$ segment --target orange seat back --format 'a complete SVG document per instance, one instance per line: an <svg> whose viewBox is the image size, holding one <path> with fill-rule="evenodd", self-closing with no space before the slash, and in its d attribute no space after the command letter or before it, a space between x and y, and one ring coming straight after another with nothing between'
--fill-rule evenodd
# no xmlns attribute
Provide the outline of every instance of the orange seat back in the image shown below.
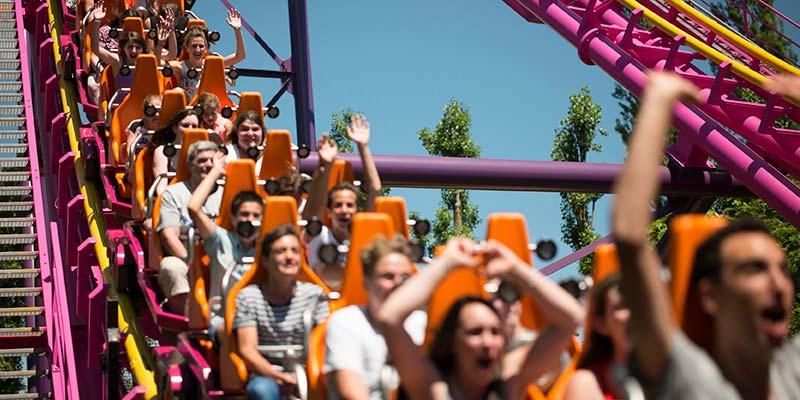
<svg viewBox="0 0 800 400"><path fill-rule="evenodd" d="M242 92L239 100L239 104L236 112L232 115L231 120L235 120L239 114L249 111L252 111L260 115L262 122L264 119L263 104L263 100L262 96L260 92Z"/></svg>
<svg viewBox="0 0 800 400"><path fill-rule="evenodd" d="M217 225L229 231L233 231L235 228L231 223L231 204L238 193L245 191L256 191L255 162L250 159L238 159L228 163L226 167L226 179L220 206L219 214L216 220Z"/></svg>
<svg viewBox="0 0 800 400"><path fill-rule="evenodd" d="M160 208L162 201L162 196L159 194L153 204L153 208L151 216L153 229L151 234L148 239L148 259L149 268L153 270L158 270L160 261L163 255L163 249L160 240L160 234L156 230L160 220Z"/></svg>
<svg viewBox="0 0 800 400"><path fill-rule="evenodd" d="M202 19L196 19L192 18L194 19L189 19L187 22L187 28L197 27L202 29L206 29L207 27L206 22Z"/></svg>
<svg viewBox="0 0 800 400"><path fill-rule="evenodd" d="M208 141L208 131L204 129L187 129L184 133L181 148L177 155L179 158L175 177L169 182L172 184L189 179L191 172L187 164L189 146L190 148L193 143L200 141Z"/></svg>
<svg viewBox="0 0 800 400"><path fill-rule="evenodd" d="M259 179L267 180L268 179L278 179L293 169L292 159L291 138L291 133L287 130L269 130L266 137L265 146L262 155L261 169L259 172Z"/></svg>
<svg viewBox="0 0 800 400"><path fill-rule="evenodd" d="M134 191L132 212L133 218L140 219L145 217L144 207L147 201L147 192L154 180L152 165L154 152L154 147L149 146L144 148L137 154L134 166Z"/></svg>
<svg viewBox="0 0 800 400"><path fill-rule="evenodd" d="M486 239L498 241L508 247L523 261L527 264L532 266L532 256L528 246L529 245L527 229L525 219L522 214L514 213L493 213L488 217ZM538 309L532 297L528 295L522 295L522 305L521 324L527 328L538 331L542 325L546 322L544 316Z"/></svg>
<svg viewBox="0 0 800 400"><path fill-rule="evenodd" d="M396 197L378 197L375 201L375 212L378 212L388 214L392 220L395 234L401 235L407 239L409 238L409 230L407 221L406 202L402 197Z"/></svg>
<svg viewBox="0 0 800 400"><path fill-rule="evenodd" d="M389 239L395 235L392 221L388 214L373 212L362 212L353 216L350 243L346 262L340 299L332 303L332 311L351 305L363 305L367 303L367 295L363 285L363 269L361 264L360 255L362 249L374 240L380 237Z"/></svg>
<svg viewBox="0 0 800 400"><path fill-rule="evenodd" d="M671 271L670 291L672 298L673 315L676 324L682 327L687 336L700 346L709 349L711 344L712 322L709 316L703 312L696 290L690 283L696 250L703 242L728 223L726 219L696 214L687 214L674 217L670 224L671 237L668 261Z"/></svg>
<svg viewBox="0 0 800 400"><path fill-rule="evenodd" d="M186 108L187 103L186 101L185 92L181 89L171 89L164 92L162 96L162 105L159 116L158 130L164 128L178 112Z"/></svg>
<svg viewBox="0 0 800 400"><path fill-rule="evenodd" d="M190 101L190 105L196 105L200 94L207 93L211 93L215 95L219 98L220 108L228 106L232 107L234 104L227 94L226 77L225 72L224 59L216 55L208 55L205 59L196 96Z"/></svg>
<svg viewBox="0 0 800 400"><path fill-rule="evenodd" d="M348 162L341 159L336 159L332 165L330 175L329 173L328 190L329 190L338 184L346 181L349 182L354 182L354 174L352 169L352 165Z"/></svg>
<svg viewBox="0 0 800 400"><path fill-rule="evenodd" d="M145 97L152 95L158 95L162 90L155 56L150 54L143 54L137 58L137 63L134 73L134 79L130 92L115 110L111 120L111 147L112 159L115 165L121 165L127 157L124 153L123 146L125 142L125 131L131 122L142 117L142 107Z"/></svg>
<svg viewBox="0 0 800 400"><path fill-rule="evenodd" d="M307 373L309 389L309 399L327 399L327 391L325 375L322 370L325 364L326 344L326 337L327 321L313 328L309 340L309 348L307 363Z"/></svg>
<svg viewBox="0 0 800 400"><path fill-rule="evenodd" d="M210 313L210 306L208 301L208 297L210 281L210 273L209 269L210 261L208 255L206 254L202 243L196 243L194 256L191 262L189 273L189 282L192 293L187 302L187 313L189 328L198 330L207 328L209 323Z"/></svg>
<svg viewBox="0 0 800 400"><path fill-rule="evenodd" d="M126 17L123 22L122 27L122 32L120 37L124 37L128 32L136 32L140 34L143 39L147 40L144 31L144 24L141 18L137 17ZM137 64L138 66L138 59Z"/></svg>
<svg viewBox="0 0 800 400"><path fill-rule="evenodd" d="M438 331L443 320L447 313L455 302L464 297L471 296L477 296L485 298L489 297L484 288L486 281L483 277L479 276L477 269L473 268L456 268L451 271L439 284L428 301L427 317L427 322L424 346L427 349Z"/></svg>

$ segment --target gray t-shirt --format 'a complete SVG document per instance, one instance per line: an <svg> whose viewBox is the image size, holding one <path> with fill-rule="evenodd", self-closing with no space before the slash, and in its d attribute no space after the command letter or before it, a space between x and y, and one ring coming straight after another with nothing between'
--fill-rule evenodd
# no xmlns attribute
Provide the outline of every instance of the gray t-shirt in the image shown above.
<svg viewBox="0 0 800 400"><path fill-rule="evenodd" d="M192 190L187 181L182 181L167 187L162 194L162 200L160 208L159 222L157 228L157 232L161 232L164 228L171 227L193 227L194 224L188 212L188 204L192 195ZM218 189L209 196L204 205L203 210L205 214L213 218L218 215L223 191ZM188 250L188 241L184 241L184 245ZM165 245L165 254L169 254Z"/></svg>
<svg viewBox="0 0 800 400"><path fill-rule="evenodd" d="M742 398L733 384L724 377L716 364L706 351L696 345L680 331L676 331L673 342L673 347L666 367L661 378L651 382L646 381L636 374L636 364L632 365L632 371L639 380L648 399L664 400L671 399L691 400L696 399L725 399L736 400ZM781 400L800 399L800 338L796 337L791 341L774 351L770 369L770 383L772 400Z"/></svg>
<svg viewBox="0 0 800 400"><path fill-rule="evenodd" d="M229 279L229 287L233 280L237 281L249 268L251 264L240 264L243 257L254 257L255 245L246 250L243 250L237 237L226 229L217 226L204 242L204 248L210 259L210 269L209 300L211 317L223 316L224 311L224 297L227 292L227 288L223 288L224 277L229 268L236 268L231 271L233 279Z"/></svg>
<svg viewBox="0 0 800 400"><path fill-rule="evenodd" d="M244 288L238 293L236 301L237 311L233 323L233 328L238 329L244 327L256 326L258 330L259 345L275 346L280 345L303 345L305 334L303 322L303 313L315 303L323 293L322 287L312 284L297 281L294 295L288 304L270 304L264 297L261 286L257 285L250 285ZM327 301L316 302L311 325L316 326L326 318L329 311ZM283 360L267 357L269 362L276 365L283 365Z"/></svg>

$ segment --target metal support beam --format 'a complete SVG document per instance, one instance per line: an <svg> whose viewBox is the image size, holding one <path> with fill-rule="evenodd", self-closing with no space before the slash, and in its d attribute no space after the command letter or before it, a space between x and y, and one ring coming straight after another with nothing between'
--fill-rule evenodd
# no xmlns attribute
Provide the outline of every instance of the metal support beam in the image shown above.
<svg viewBox="0 0 800 400"><path fill-rule="evenodd" d="M316 147L312 83L310 65L310 57L306 8L306 0L288 0L288 5L290 32L291 48L292 53L291 60L291 70L294 75L291 91L295 98L295 107L298 141L298 145L307 145L312 151Z"/></svg>

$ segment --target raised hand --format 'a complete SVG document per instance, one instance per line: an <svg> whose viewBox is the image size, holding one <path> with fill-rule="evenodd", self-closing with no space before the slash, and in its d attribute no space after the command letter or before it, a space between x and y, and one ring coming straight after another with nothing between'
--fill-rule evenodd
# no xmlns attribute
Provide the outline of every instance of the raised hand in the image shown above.
<svg viewBox="0 0 800 400"><path fill-rule="evenodd" d="M222 151L218 151L215 155L213 159L213 170L218 173L224 175L226 171L226 155Z"/></svg>
<svg viewBox="0 0 800 400"><path fill-rule="evenodd" d="M460 238L451 238L446 244L439 258L442 263L448 268L459 267L473 267L478 265L479 261L476 255L477 246L472 240L464 238Z"/></svg>
<svg viewBox="0 0 800 400"><path fill-rule="evenodd" d="M764 85L765 89L787 98L800 105L800 76L792 74L783 74L771 78Z"/></svg>
<svg viewBox="0 0 800 400"><path fill-rule="evenodd" d="M368 145L370 134L370 125L366 117L359 115L353 115L351 118L351 124L345 128L350 139L354 141L358 144L364 146Z"/></svg>
<svg viewBox="0 0 800 400"><path fill-rule="evenodd" d="M320 165L325 166L330 166L336 158L338 154L338 146L335 140L329 138L328 133L324 133L317 143L317 150L319 155Z"/></svg>
<svg viewBox="0 0 800 400"><path fill-rule="evenodd" d="M92 17L94 21L98 21L98 23L102 22L102 21L106 16L106 10L104 5L102 1L95 3L95 7L93 11L92 12Z"/></svg>
<svg viewBox="0 0 800 400"><path fill-rule="evenodd" d="M515 268L523 262L513 251L503 244L493 240L482 245L480 250L486 264L486 273L489 278L507 278Z"/></svg>
<svg viewBox="0 0 800 400"><path fill-rule="evenodd" d="M683 100L695 102L702 101L698 88L688 81L673 73L661 72L651 72L649 75L649 81L645 92L658 96L667 98L670 100Z"/></svg>
<svg viewBox="0 0 800 400"><path fill-rule="evenodd" d="M235 30L240 30L242 25L241 22L241 17L239 12L235 9L229 9L227 18L226 22L227 22L229 26Z"/></svg>

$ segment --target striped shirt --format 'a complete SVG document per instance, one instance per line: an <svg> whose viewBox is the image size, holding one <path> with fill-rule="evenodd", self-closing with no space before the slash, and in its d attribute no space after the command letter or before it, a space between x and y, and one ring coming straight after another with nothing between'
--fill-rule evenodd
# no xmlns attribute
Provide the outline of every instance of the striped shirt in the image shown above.
<svg viewBox="0 0 800 400"><path fill-rule="evenodd" d="M303 345L305 332L303 324L303 313L315 304L323 292L321 287L309 283L297 282L294 295L289 303L280 305L270 303L265 299L260 285L250 285L244 288L238 293L236 301L237 312L233 324L234 329L245 327L256 326L258 330L259 345L275 346L280 345ZM327 316L329 311L327 302L318 302L314 311L312 324L315 326L322 322ZM283 360L267 357L269 362L276 365L283 365Z"/></svg>

